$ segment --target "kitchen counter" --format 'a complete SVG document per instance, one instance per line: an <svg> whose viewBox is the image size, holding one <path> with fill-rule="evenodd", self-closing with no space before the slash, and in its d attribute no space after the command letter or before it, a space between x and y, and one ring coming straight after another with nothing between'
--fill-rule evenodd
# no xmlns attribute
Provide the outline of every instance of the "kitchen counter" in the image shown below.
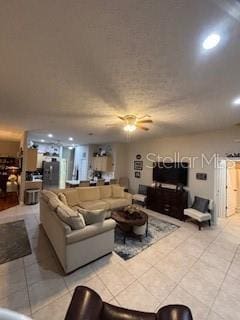
<svg viewBox="0 0 240 320"><path fill-rule="evenodd" d="M33 181L25 181L25 189L38 189L42 190L42 180L37 180Z"/></svg>

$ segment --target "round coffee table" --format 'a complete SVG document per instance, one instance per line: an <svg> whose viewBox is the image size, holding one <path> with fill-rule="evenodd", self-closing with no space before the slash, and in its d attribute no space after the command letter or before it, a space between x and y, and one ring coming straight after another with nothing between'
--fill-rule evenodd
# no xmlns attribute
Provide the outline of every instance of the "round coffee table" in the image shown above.
<svg viewBox="0 0 240 320"><path fill-rule="evenodd" d="M126 237L129 236L138 237L142 242L142 237L145 235L147 238L148 230L148 215L145 213L141 211L130 214L129 212L122 210L112 211L111 218L116 221L117 225L122 232L124 237L124 245L126 242ZM140 229L142 229L144 225L145 227L145 231L143 234ZM135 228L135 233L134 231Z"/></svg>

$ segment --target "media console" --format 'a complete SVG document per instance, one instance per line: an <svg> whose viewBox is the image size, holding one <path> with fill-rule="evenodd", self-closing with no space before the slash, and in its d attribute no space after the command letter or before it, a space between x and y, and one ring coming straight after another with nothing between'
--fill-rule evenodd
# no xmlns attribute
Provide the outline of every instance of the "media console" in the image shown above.
<svg viewBox="0 0 240 320"><path fill-rule="evenodd" d="M146 204L147 208L172 217L177 219L184 220L184 209L188 207L188 192L184 190L178 190L167 188L161 187L157 188L151 187L147 187L147 197Z"/></svg>

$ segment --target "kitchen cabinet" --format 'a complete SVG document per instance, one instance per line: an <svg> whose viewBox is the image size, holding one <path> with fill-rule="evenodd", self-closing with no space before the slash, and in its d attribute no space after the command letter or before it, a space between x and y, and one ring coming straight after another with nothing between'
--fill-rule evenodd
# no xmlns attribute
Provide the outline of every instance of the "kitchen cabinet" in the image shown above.
<svg viewBox="0 0 240 320"><path fill-rule="evenodd" d="M97 157L93 157L92 162L92 169L96 171L107 172L111 172L113 170L112 159L110 156L101 156Z"/></svg>
<svg viewBox="0 0 240 320"><path fill-rule="evenodd" d="M26 171L30 171L31 172L36 171L37 167L37 149L29 149L27 150L26 161Z"/></svg>

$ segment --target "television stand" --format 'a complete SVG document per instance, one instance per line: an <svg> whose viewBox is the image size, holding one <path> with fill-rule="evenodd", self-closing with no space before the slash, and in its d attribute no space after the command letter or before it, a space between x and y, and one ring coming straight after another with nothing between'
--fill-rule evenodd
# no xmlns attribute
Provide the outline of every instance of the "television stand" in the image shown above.
<svg viewBox="0 0 240 320"><path fill-rule="evenodd" d="M188 192L184 190L179 190L161 187L160 188L148 187L147 190L147 197L146 204L147 208L152 210L172 217L184 221L184 209L188 207Z"/></svg>

